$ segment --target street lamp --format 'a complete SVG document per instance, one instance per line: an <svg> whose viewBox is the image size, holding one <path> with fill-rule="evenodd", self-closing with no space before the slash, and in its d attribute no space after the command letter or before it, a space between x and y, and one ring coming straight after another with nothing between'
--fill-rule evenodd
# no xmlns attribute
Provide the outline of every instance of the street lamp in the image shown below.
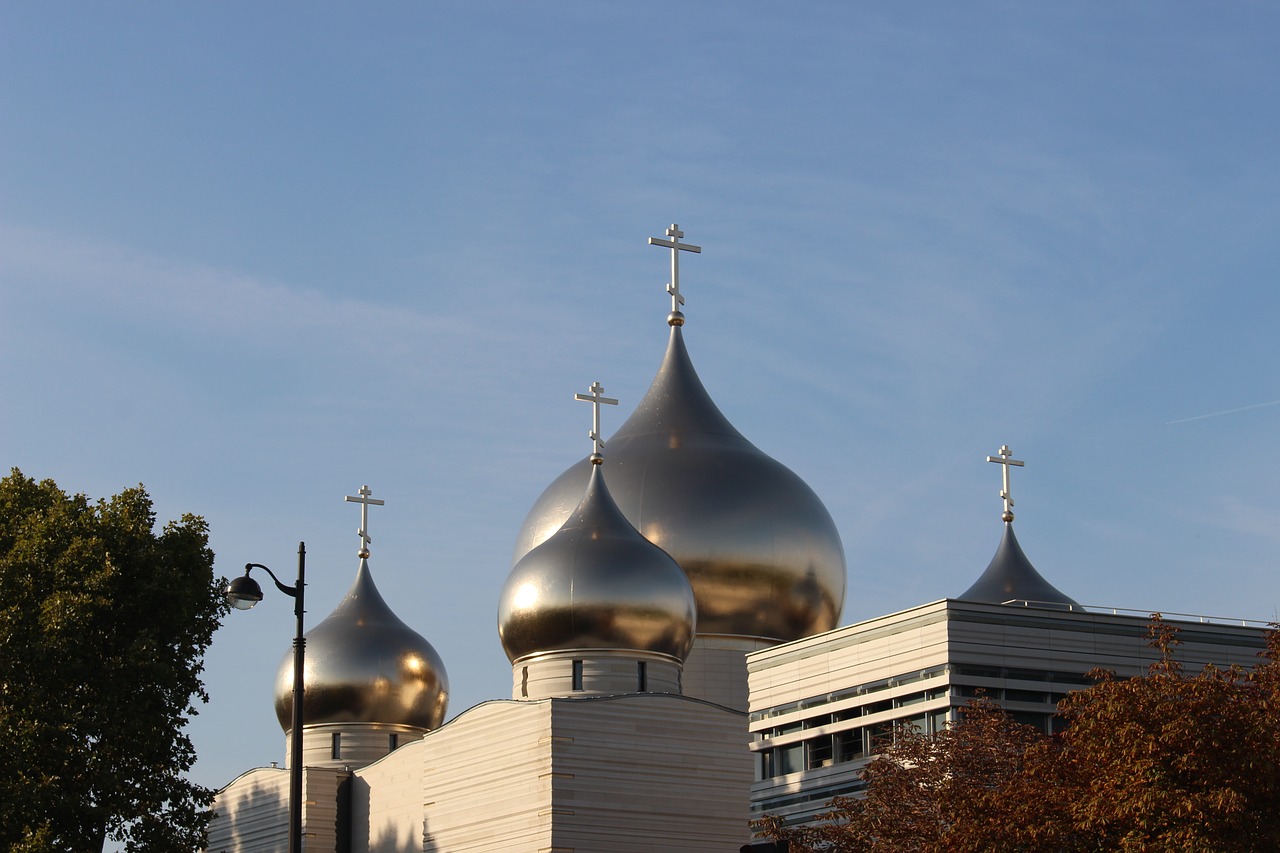
<svg viewBox="0 0 1280 853"><path fill-rule="evenodd" d="M253 568L262 569L270 575L279 590L295 599L296 631L294 642L294 666L290 771L290 802L289 853L302 853L302 769L303 759L302 742L304 679L304 658L305 640L303 631L305 560L305 543L300 542L298 550L298 571L296 584L291 587L282 583L266 565L246 563L244 576L235 578L228 583L226 596L234 608L246 611L263 599L261 586L249 576Z"/></svg>

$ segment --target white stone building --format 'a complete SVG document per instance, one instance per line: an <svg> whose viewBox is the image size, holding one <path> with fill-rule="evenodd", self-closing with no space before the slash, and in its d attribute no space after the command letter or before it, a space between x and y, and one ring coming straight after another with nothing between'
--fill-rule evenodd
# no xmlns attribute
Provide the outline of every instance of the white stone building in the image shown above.
<svg viewBox="0 0 1280 853"><path fill-rule="evenodd" d="M684 343L678 263L682 251L698 251L674 225L652 243L671 249L670 343L651 389L601 453L599 405L610 402L597 383L584 398L595 406L593 453L568 469L538 498L517 536L513 570L499 598L499 636L513 665L512 698L472 707L442 726L448 679L434 649L395 618L373 585L363 542L358 580L334 613L308 634L304 713L304 840L308 850L367 851L733 851L747 841L752 764L747 723L746 653L836 627L845 591L845 561L836 526L817 496L795 474L754 447L722 415L697 378ZM288 771L264 768L248 772L218 793L208 849L216 852L285 850ZM277 711L286 733L291 725L291 669L286 659L277 688Z"/></svg>
<svg viewBox="0 0 1280 853"><path fill-rule="evenodd" d="M484 702L444 723L448 686L443 663L427 641L394 616L372 582L364 533L356 582L334 613L308 633L304 728L304 849L365 853L735 851L750 840L748 818L770 811L799 821L813 817L832 796L858 790L858 772L899 721L935 732L981 689L1022 719L1049 728L1055 703L1097 666L1136 676L1153 658L1145 642L1146 616L1084 610L1035 571L1014 536L1008 473L1014 461L1005 447L996 458L1005 471L1003 537L989 568L963 595L837 629L845 591L845 557L834 523L816 495L795 474L754 447L722 416L696 375L684 344L679 272L682 233L674 225L654 243L672 251L670 343L653 384L632 415L601 450L598 383L583 398L595 406L593 453L565 471L536 501L517 536L512 572L498 600L500 638L512 664L512 698ZM219 792L207 850L216 853L286 851L289 771L274 767L250 770ZM1183 622L1183 658L1188 664L1251 665L1262 644L1262 627ZM287 735L292 723L292 670L287 656L277 686L277 712Z"/></svg>

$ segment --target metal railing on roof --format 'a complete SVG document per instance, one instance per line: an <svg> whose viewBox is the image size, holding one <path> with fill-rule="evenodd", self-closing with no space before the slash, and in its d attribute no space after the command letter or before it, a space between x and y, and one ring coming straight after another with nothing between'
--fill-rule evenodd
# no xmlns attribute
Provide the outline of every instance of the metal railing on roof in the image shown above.
<svg viewBox="0 0 1280 853"><path fill-rule="evenodd" d="M1141 609L1091 605L1065 604L1061 602L1040 601L1021 599L1011 599L1000 603L1004 605L1042 608L1091 613L1108 613L1112 615L1126 615L1150 618L1156 611ZM1245 619L1163 611L1158 611L1161 617L1175 621L1191 622L1259 628L1270 628L1278 626L1276 621Z"/></svg>

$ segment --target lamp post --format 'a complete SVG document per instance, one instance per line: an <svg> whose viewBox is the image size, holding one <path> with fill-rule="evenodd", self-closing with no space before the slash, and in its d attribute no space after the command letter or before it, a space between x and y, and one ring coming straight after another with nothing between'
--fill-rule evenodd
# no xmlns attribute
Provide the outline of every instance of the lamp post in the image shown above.
<svg viewBox="0 0 1280 853"><path fill-rule="evenodd" d="M261 586L250 577L250 571L257 567L269 573L279 590L295 599L296 631L294 642L294 668L291 741L290 746L290 802L289 853L302 853L302 797L304 662L305 640L303 630L305 575L305 543L300 542L298 550L298 571L296 584L292 587L284 585L266 565L246 563L244 576L235 578L228 583L226 596L235 609L247 610L263 599Z"/></svg>

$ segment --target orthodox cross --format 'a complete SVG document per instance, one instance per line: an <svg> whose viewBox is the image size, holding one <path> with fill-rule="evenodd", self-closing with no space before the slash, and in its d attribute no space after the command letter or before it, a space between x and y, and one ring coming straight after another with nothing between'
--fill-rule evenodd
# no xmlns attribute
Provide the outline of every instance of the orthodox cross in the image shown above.
<svg viewBox="0 0 1280 853"><path fill-rule="evenodd" d="M666 235L672 239L668 240L652 237L648 238L648 244L671 248L671 279L667 286L667 292L672 296L672 311L668 318L669 325L678 326L683 325L684 318L679 306L684 304L685 300L679 289L679 251L701 253L701 247L690 244L681 243L679 239L685 236L683 231L679 230L678 225L673 223L666 231Z"/></svg>
<svg viewBox="0 0 1280 853"><path fill-rule="evenodd" d="M1024 467L1026 463L1011 458L1011 451L1007 445L1003 445L998 452L999 456L986 456L987 461L1003 465L1003 485L1000 495L1004 502L1004 511L1001 518L1007 522L1011 522L1014 517L1012 510L1014 502L1010 494L1010 472L1011 466Z"/></svg>
<svg viewBox="0 0 1280 853"><path fill-rule="evenodd" d="M362 543L358 556L362 559L367 559L370 553L368 547L372 539L367 535L368 506L373 505L381 506L385 504L384 500L370 498L372 493L367 485L363 485L358 491L359 497L353 496L345 496L345 502L361 503L361 528L357 531Z"/></svg>
<svg viewBox="0 0 1280 853"><path fill-rule="evenodd" d="M575 400L590 402L593 406L593 427L588 436L593 440L593 452L590 458L593 464L601 464L603 460L602 451L604 443L600 435L600 404L618 405L618 400L602 396L603 388L597 380L589 388L590 394L575 393Z"/></svg>

